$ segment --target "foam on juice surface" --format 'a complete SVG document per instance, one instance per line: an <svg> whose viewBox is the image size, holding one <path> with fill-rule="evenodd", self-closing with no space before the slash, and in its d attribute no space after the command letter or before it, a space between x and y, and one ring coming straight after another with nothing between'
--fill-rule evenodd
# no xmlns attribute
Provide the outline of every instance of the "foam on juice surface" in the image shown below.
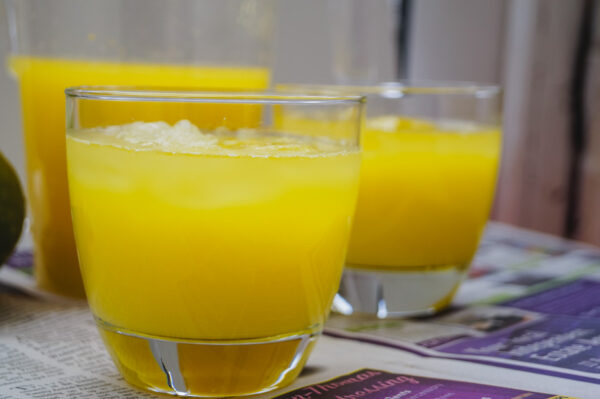
<svg viewBox="0 0 600 399"><path fill-rule="evenodd" d="M368 131L372 132L398 134L404 133L421 134L427 133L434 134L438 136L445 133L466 135L467 134L480 134L488 132L493 133L497 133L497 128L484 126L474 123L460 120L444 119L433 121L422 119L404 117L400 117L392 115L383 116L370 118L365 121L365 126Z"/></svg>
<svg viewBox="0 0 600 399"><path fill-rule="evenodd" d="M187 120L181 120L173 125L161 121L155 122L134 122L129 124L89 129L80 129L68 133L75 140L91 144L106 145L133 151L152 151L183 154L266 157L296 157L317 156L343 152L343 142L319 138L260 131L261 130L245 128L234 130L223 128L207 131L203 131Z"/></svg>

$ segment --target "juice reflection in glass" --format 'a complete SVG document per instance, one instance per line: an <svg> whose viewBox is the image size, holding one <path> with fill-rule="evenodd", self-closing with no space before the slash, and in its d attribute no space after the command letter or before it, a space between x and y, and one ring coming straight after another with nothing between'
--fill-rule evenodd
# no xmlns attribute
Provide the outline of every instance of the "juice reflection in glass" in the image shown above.
<svg viewBox="0 0 600 399"><path fill-rule="evenodd" d="M67 161L74 229L88 301L110 353L125 378L133 384L151 390L181 395L226 396L265 392L287 384L297 376L321 330L338 287L344 261L358 187L360 156L358 150L360 102L357 98L340 98L228 95L213 97L185 93L125 92L71 90L68 102ZM291 112L314 120L315 131L282 131L271 126L268 115ZM97 113L118 112L124 106L133 122L117 125L97 121ZM237 121L235 127L223 125L232 118ZM219 116L209 123L201 115ZM150 109L155 121L146 120Z"/></svg>

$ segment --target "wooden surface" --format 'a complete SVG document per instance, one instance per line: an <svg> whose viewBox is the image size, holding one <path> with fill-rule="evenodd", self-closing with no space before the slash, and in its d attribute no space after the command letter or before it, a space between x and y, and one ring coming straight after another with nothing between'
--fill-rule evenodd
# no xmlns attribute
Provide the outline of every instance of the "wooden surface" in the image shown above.
<svg viewBox="0 0 600 399"><path fill-rule="evenodd" d="M504 152L495 211L495 218L502 221L558 235L564 234L567 206L567 194L569 186L570 144L570 123L569 100L572 69L584 0L532 0L511 2L507 17L508 22L506 42L504 84L505 88L504 119Z"/></svg>
<svg viewBox="0 0 600 399"><path fill-rule="evenodd" d="M505 98L504 105L504 153L494 215L495 219L524 227L600 245L600 0L538 0L524 1L514 0L508 5L504 77ZM586 15L590 27L587 33L582 27L586 22ZM579 150L577 141L582 139L583 147Z"/></svg>
<svg viewBox="0 0 600 399"><path fill-rule="evenodd" d="M583 241L590 242L600 245L600 1L596 0L593 19L596 23L593 28L588 58L586 89L585 93L586 109L586 151L581 165L582 181L579 208L579 227L577 233L577 238Z"/></svg>

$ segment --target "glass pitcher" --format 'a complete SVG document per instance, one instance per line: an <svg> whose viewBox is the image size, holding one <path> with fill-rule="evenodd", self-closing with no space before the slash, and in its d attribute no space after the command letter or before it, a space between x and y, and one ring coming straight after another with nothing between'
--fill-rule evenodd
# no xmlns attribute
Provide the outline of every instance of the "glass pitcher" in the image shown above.
<svg viewBox="0 0 600 399"><path fill-rule="evenodd" d="M73 297L84 297L73 236L66 179L64 89L76 85L115 85L194 88L201 89L262 89L268 87L270 76L272 28L274 0L174 0L166 2L159 0L80 0L75 2L68 0L4 0L10 40L9 70L19 82L27 164L27 179L35 258L35 277L40 288L58 294Z"/></svg>

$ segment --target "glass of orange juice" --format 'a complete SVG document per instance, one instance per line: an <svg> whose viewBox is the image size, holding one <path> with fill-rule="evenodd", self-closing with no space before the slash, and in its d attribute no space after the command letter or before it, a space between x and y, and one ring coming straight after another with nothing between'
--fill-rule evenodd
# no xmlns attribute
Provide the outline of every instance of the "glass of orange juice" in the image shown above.
<svg viewBox="0 0 600 399"><path fill-rule="evenodd" d="M321 96L231 92L219 93L98 88L91 87L67 89L67 168L74 229L86 294L105 344L125 379L136 386L158 392L187 396L221 397L262 393L289 384L301 370L326 318L339 285L357 197L360 162L359 139L362 98L349 96ZM287 128L281 123L289 114L307 121L307 126Z"/></svg>
<svg viewBox="0 0 600 399"><path fill-rule="evenodd" d="M263 89L268 86L273 5L272 0L112 0L103 1L89 0L54 0L50 2L35 0L3 0L11 35L11 53L8 60L8 68L18 80L20 89L27 164L28 194L35 254L35 275L40 288L62 295L82 298L84 294L74 243L67 187L64 127L64 88L76 85L147 85L169 87L192 87L206 89Z"/></svg>
<svg viewBox="0 0 600 399"><path fill-rule="evenodd" d="M374 315L380 318L422 315L438 312L449 304L469 266L488 218L494 194L501 144L501 90L495 86L466 83L436 82L416 83L408 82L365 86L308 86L280 85L289 89L326 93L361 93L367 96L366 116L362 129L363 151L359 195L345 269L335 307L340 313ZM290 119L288 123L301 125L304 121Z"/></svg>

